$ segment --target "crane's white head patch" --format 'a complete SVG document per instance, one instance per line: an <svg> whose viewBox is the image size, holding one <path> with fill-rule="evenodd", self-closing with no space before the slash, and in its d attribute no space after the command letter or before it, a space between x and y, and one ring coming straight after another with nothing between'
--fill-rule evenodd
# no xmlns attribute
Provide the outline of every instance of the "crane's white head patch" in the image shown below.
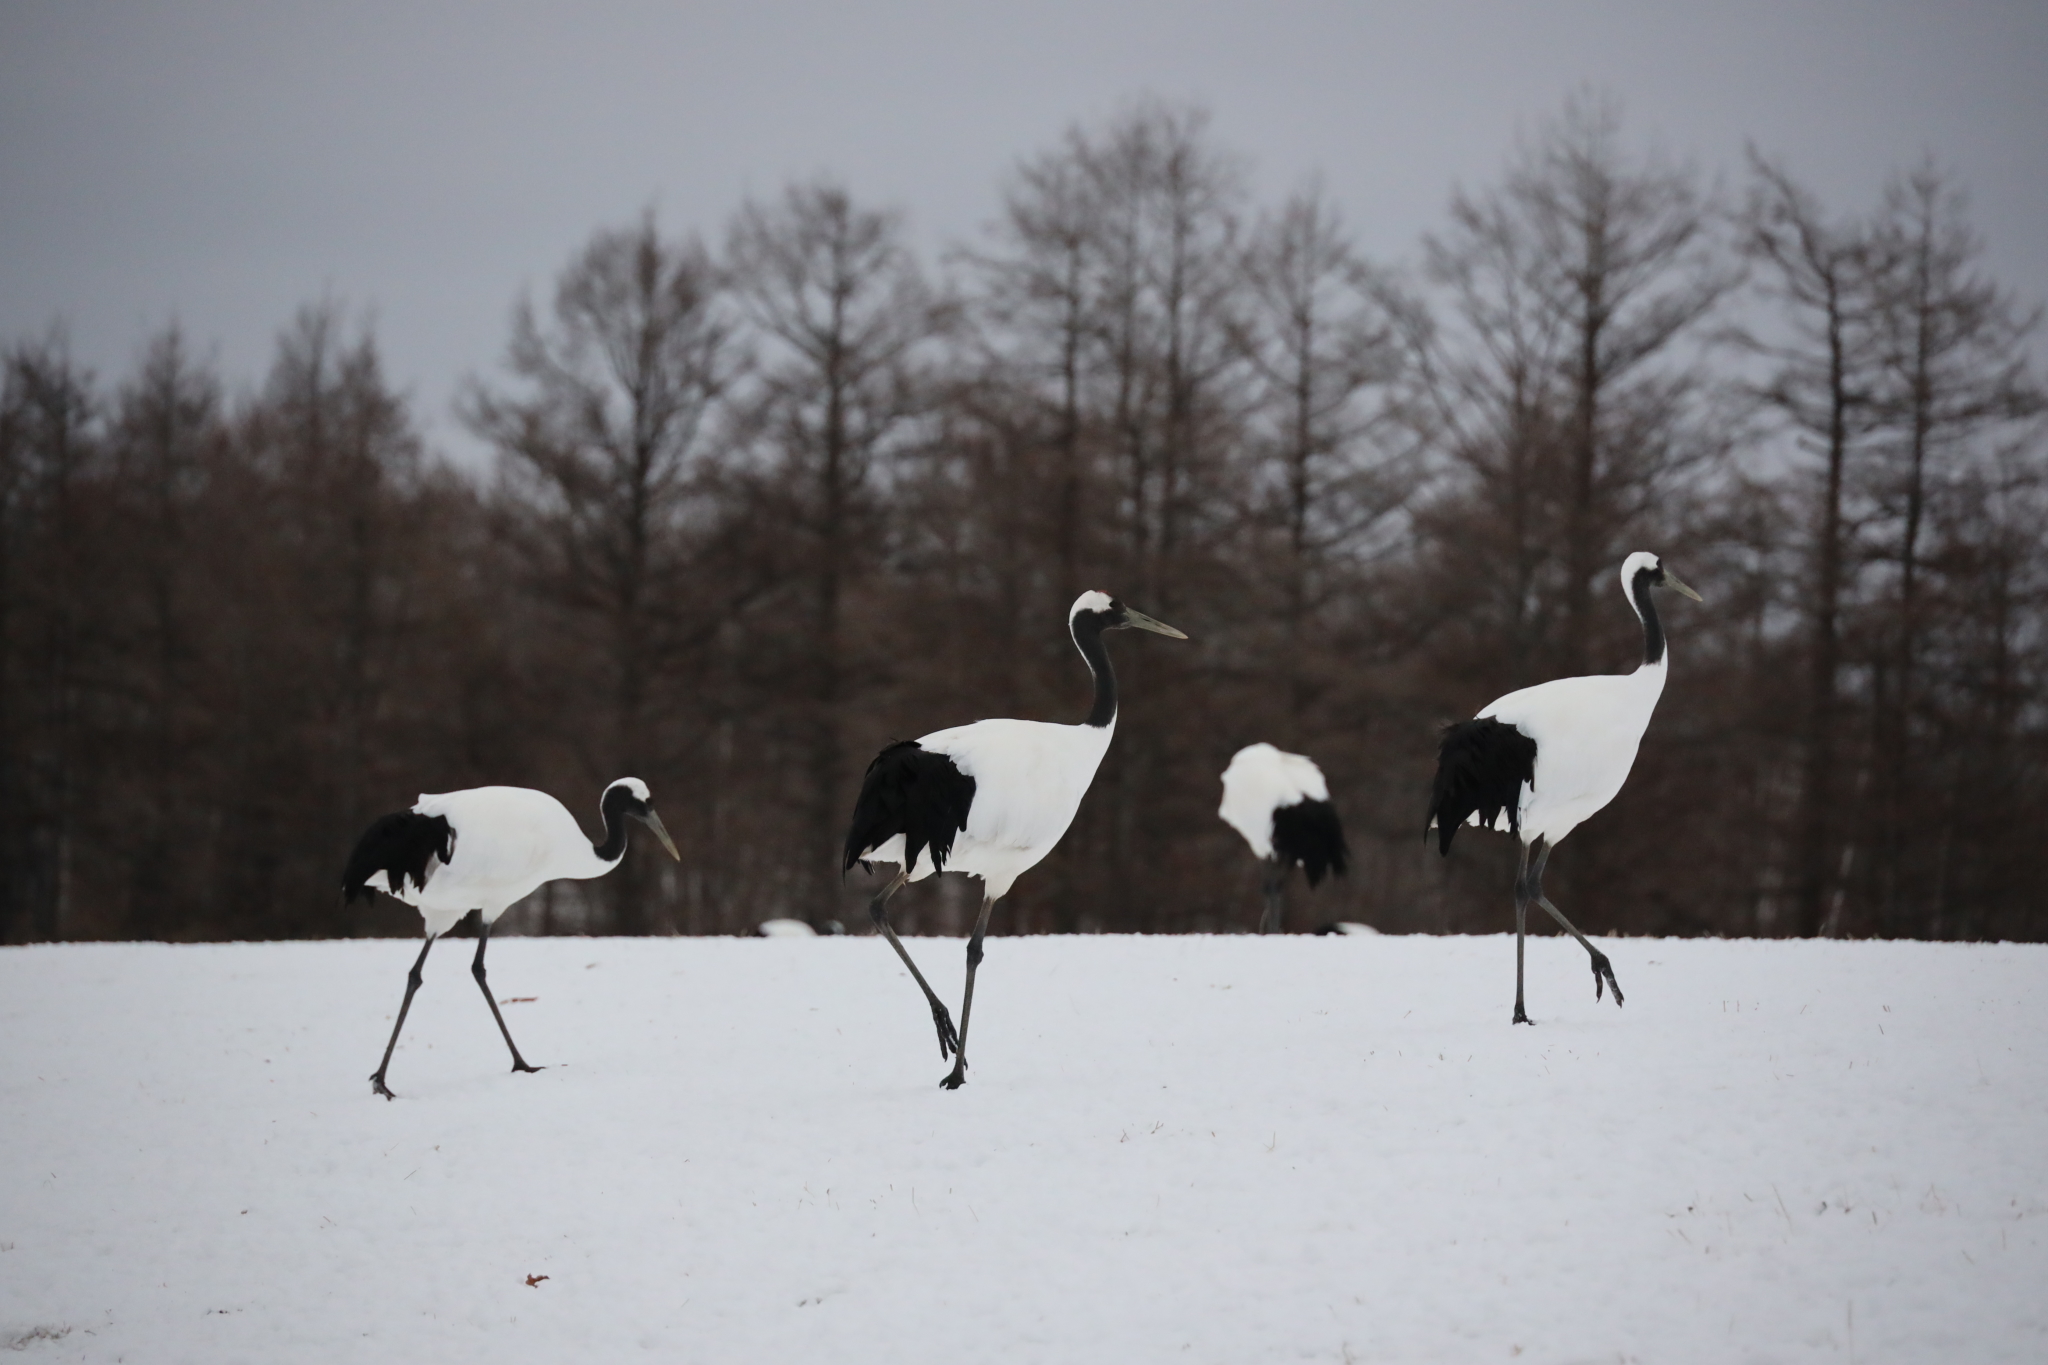
<svg viewBox="0 0 2048 1365"><path fill-rule="evenodd" d="M1638 551L1629 555L1621 568L1620 579L1625 593L1632 593L1637 573L1646 570L1651 572L1653 586L1661 581L1663 571L1660 556L1648 551Z"/></svg>
<svg viewBox="0 0 2048 1365"><path fill-rule="evenodd" d="M1116 609L1116 602L1109 594L1092 590L1083 593L1076 599L1070 611L1070 621L1084 613L1110 613Z"/></svg>

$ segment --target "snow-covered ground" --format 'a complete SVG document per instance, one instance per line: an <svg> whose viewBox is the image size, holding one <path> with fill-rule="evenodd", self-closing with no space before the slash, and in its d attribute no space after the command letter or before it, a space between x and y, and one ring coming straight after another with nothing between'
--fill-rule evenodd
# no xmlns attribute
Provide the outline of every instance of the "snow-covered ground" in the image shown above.
<svg viewBox="0 0 2048 1365"><path fill-rule="evenodd" d="M515 1076L456 940L437 948L390 1074L396 1103L368 1086L417 946L398 941L0 949L0 1342L31 1360L250 1362L741 1362L1766 1361L1974 1362L2048 1360L2048 947L1609 940L1627 1008L1595 1002L1582 950L1554 937L1530 943L1530 1028L1512 1028L1511 938L993 938L979 981L968 1087L948 1094L926 1007L883 941L499 939L491 947L492 984L536 1073ZM946 995L960 985L959 941L910 942Z"/></svg>

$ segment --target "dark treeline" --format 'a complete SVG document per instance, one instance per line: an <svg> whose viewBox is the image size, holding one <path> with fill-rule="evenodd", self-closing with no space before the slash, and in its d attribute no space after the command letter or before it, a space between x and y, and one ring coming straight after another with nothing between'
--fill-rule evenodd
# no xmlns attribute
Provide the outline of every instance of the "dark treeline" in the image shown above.
<svg viewBox="0 0 2048 1365"><path fill-rule="evenodd" d="M866 877L839 878L835 855L864 763L884 742L995 714L1077 721L1089 687L1063 626L1073 596L1099 586L1188 631L1193 643L1117 639L1125 708L1112 750L1065 843L1003 903L1017 931L1251 929L1260 870L1215 812L1226 760L1254 739L1309 753L1327 770L1357 856L1353 877L1293 902L1291 926L1354 918L1392 931L1498 931L1508 924L1509 840L1470 838L1444 863L1420 839L1437 729L1516 685L1634 665L1637 629L1614 574L1627 551L1657 549L1707 600L1670 606L1673 676L1625 794L1558 855L1551 889L1589 932L2046 938L2048 907L2031 857L2048 839L2048 571L2041 394L2025 349L2037 316L1986 276L1958 186L1931 164L1903 171L1864 207L1824 207L1787 168L1757 154L1735 193L1625 141L1613 109L1581 97L1514 154L1496 185L1459 193L1409 269L1363 260L1337 210L1314 189L1265 205L1197 109L1142 103L1015 166L991 230L935 267L912 251L902 220L824 179L742 206L718 238L669 237L653 219L600 232L562 268L551 298L517 311L504 364L468 388L461 416L498 454L481 474L429 455L369 333L332 304L308 308L282 332L267 380L239 397L175 326L110 385L83 371L56 332L8 348L0 420L0 939L265 937L417 931L404 906L343 907L337 869L362 826L420 793L499 781L548 789L593 825L599 788L626 773L649 781L683 861L634 856L606 881L544 893L506 927L539 931L736 933L771 915L859 922ZM925 885L897 899L906 929L962 932L973 892Z"/></svg>

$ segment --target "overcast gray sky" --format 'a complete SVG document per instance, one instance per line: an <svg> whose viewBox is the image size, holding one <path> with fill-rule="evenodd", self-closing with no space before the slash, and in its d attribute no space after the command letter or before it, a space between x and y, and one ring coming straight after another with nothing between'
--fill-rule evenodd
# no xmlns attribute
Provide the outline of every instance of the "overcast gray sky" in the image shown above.
<svg viewBox="0 0 2048 1365"><path fill-rule="evenodd" d="M276 333L300 304L327 295L372 316L388 368L439 448L473 452L448 410L463 375L495 372L520 291L539 294L590 232L655 207L665 228L718 236L739 201L826 170L866 201L904 209L929 259L991 218L1004 172L1076 122L1098 123L1141 94L1206 103L1218 141L1250 157L1266 200L1319 173L1372 256L1398 262L1440 221L1452 186L1491 184L1517 137L1589 81L1622 97L1630 133L1737 180L1746 139L1782 157L1840 213L1868 207L1889 171L1931 152L1964 179L1996 273L2031 301L2048 297L2048 2L1994 1L1715 0L1699 4L1129 0L1040 0L1027 4L762 0L658 4L178 3L0 0L0 343L36 335L61 318L79 356L109 379L126 372L143 338L175 316L241 386L260 379Z"/></svg>

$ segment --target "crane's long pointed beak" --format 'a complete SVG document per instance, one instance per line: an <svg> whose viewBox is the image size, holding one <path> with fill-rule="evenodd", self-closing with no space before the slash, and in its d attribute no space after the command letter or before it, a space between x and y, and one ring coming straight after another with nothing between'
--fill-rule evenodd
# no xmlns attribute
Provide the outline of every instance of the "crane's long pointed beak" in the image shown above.
<svg viewBox="0 0 2048 1365"><path fill-rule="evenodd" d="M680 863L680 855L657 813L650 808L643 820L648 825L672 858Z"/></svg>
<svg viewBox="0 0 2048 1365"><path fill-rule="evenodd" d="M1171 638L1185 640L1190 638L1179 630L1135 610L1126 608L1125 612L1127 625L1163 635Z"/></svg>
<svg viewBox="0 0 2048 1365"><path fill-rule="evenodd" d="M1680 580L1666 568L1664 572L1664 586L1668 587L1697 602L1704 601L1697 592Z"/></svg>

